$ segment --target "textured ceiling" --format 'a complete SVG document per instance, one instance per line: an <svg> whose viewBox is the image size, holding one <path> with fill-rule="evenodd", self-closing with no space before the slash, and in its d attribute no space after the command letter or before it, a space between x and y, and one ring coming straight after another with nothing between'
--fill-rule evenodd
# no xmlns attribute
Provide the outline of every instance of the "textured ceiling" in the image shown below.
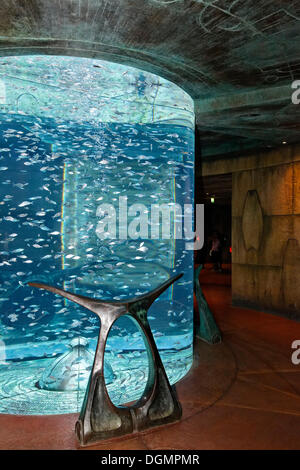
<svg viewBox="0 0 300 470"><path fill-rule="evenodd" d="M277 145L283 141L290 143L300 141L300 107L291 103L292 82L300 78L300 0L84 0L0 0L0 56L39 53L93 57L129 64L156 73L180 85L195 99L197 123L201 136L202 156L231 155L258 147L262 148Z"/></svg>

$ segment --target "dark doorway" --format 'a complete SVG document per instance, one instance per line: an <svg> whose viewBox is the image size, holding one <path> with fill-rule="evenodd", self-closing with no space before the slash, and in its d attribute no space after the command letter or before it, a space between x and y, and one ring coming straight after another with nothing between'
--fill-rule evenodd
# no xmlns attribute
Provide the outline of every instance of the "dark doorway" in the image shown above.
<svg viewBox="0 0 300 470"><path fill-rule="evenodd" d="M227 174L223 175L218 175L196 178L196 199L197 203L204 204L204 236L205 240L203 248L195 254L195 262L204 264L207 269L214 269L212 256L210 256L213 240L216 236L220 239L222 255L222 271L225 272L231 271L231 217L232 174Z"/></svg>

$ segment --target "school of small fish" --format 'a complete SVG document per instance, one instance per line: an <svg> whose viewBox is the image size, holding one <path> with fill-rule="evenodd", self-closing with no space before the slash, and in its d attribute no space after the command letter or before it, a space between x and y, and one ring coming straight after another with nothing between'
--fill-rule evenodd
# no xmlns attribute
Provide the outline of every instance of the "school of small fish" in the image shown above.
<svg viewBox="0 0 300 470"><path fill-rule="evenodd" d="M155 338L174 338L173 345L174 351L191 343L193 288L193 253L185 250L184 241L171 239L167 240L149 238L101 240L97 237L96 228L99 220L97 209L100 204L114 204L117 210L120 196L127 196L129 208L132 204L159 204L176 202L182 205L193 202L193 130L183 125L163 123L126 123L122 104L129 96L120 92L118 108L114 115L114 122L98 122L93 118L99 111L98 103L92 104L85 79L82 86L72 69L55 72L49 71L49 79L39 78L44 84L64 87L65 76L75 81L71 94L64 97L66 102L73 100L80 87L85 91L83 116L90 112L91 120L74 121L51 115L51 102L48 103L48 116L33 116L24 112L0 114L0 335L17 343L30 339L31 343L41 343L58 339L66 341L77 335L92 337L97 335L99 324L94 315L70 302L47 292L28 287L27 282L36 280L62 287L67 290L92 297L115 300L138 296L154 288L176 272L184 272L184 277L158 299L149 310L149 318ZM120 338L127 348L142 344L141 336L127 319L113 326L111 336ZM129 92L137 114L139 103L146 92L153 98L158 89L139 73L135 90L135 102ZM128 83L133 80L132 74L121 70ZM27 65L34 67L37 60L29 57ZM34 93L33 85L29 84L30 93ZM109 96L113 101L116 109L116 97Z"/></svg>

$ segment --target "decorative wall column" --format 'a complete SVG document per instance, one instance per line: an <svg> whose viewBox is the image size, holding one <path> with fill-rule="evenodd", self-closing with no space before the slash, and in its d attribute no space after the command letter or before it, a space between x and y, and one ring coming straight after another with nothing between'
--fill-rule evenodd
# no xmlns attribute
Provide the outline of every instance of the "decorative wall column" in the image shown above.
<svg viewBox="0 0 300 470"><path fill-rule="evenodd" d="M252 159L253 168L233 172L232 217L232 259L233 265L232 288L233 304L275 312L294 318L300 318L300 292L299 288L300 270L300 171L299 152L292 152L287 146L280 149L282 159L278 161L279 150L268 152L260 161L258 157Z"/></svg>

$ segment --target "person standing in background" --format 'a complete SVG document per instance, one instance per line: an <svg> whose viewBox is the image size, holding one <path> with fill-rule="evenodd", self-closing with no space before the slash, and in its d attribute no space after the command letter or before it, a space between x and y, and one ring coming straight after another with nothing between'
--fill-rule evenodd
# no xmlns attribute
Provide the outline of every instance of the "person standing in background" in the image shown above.
<svg viewBox="0 0 300 470"><path fill-rule="evenodd" d="M221 238L218 233L218 232L214 231L212 235L211 242L211 248L209 254L211 260L213 264L214 270L217 271L221 272L222 270L222 245Z"/></svg>

